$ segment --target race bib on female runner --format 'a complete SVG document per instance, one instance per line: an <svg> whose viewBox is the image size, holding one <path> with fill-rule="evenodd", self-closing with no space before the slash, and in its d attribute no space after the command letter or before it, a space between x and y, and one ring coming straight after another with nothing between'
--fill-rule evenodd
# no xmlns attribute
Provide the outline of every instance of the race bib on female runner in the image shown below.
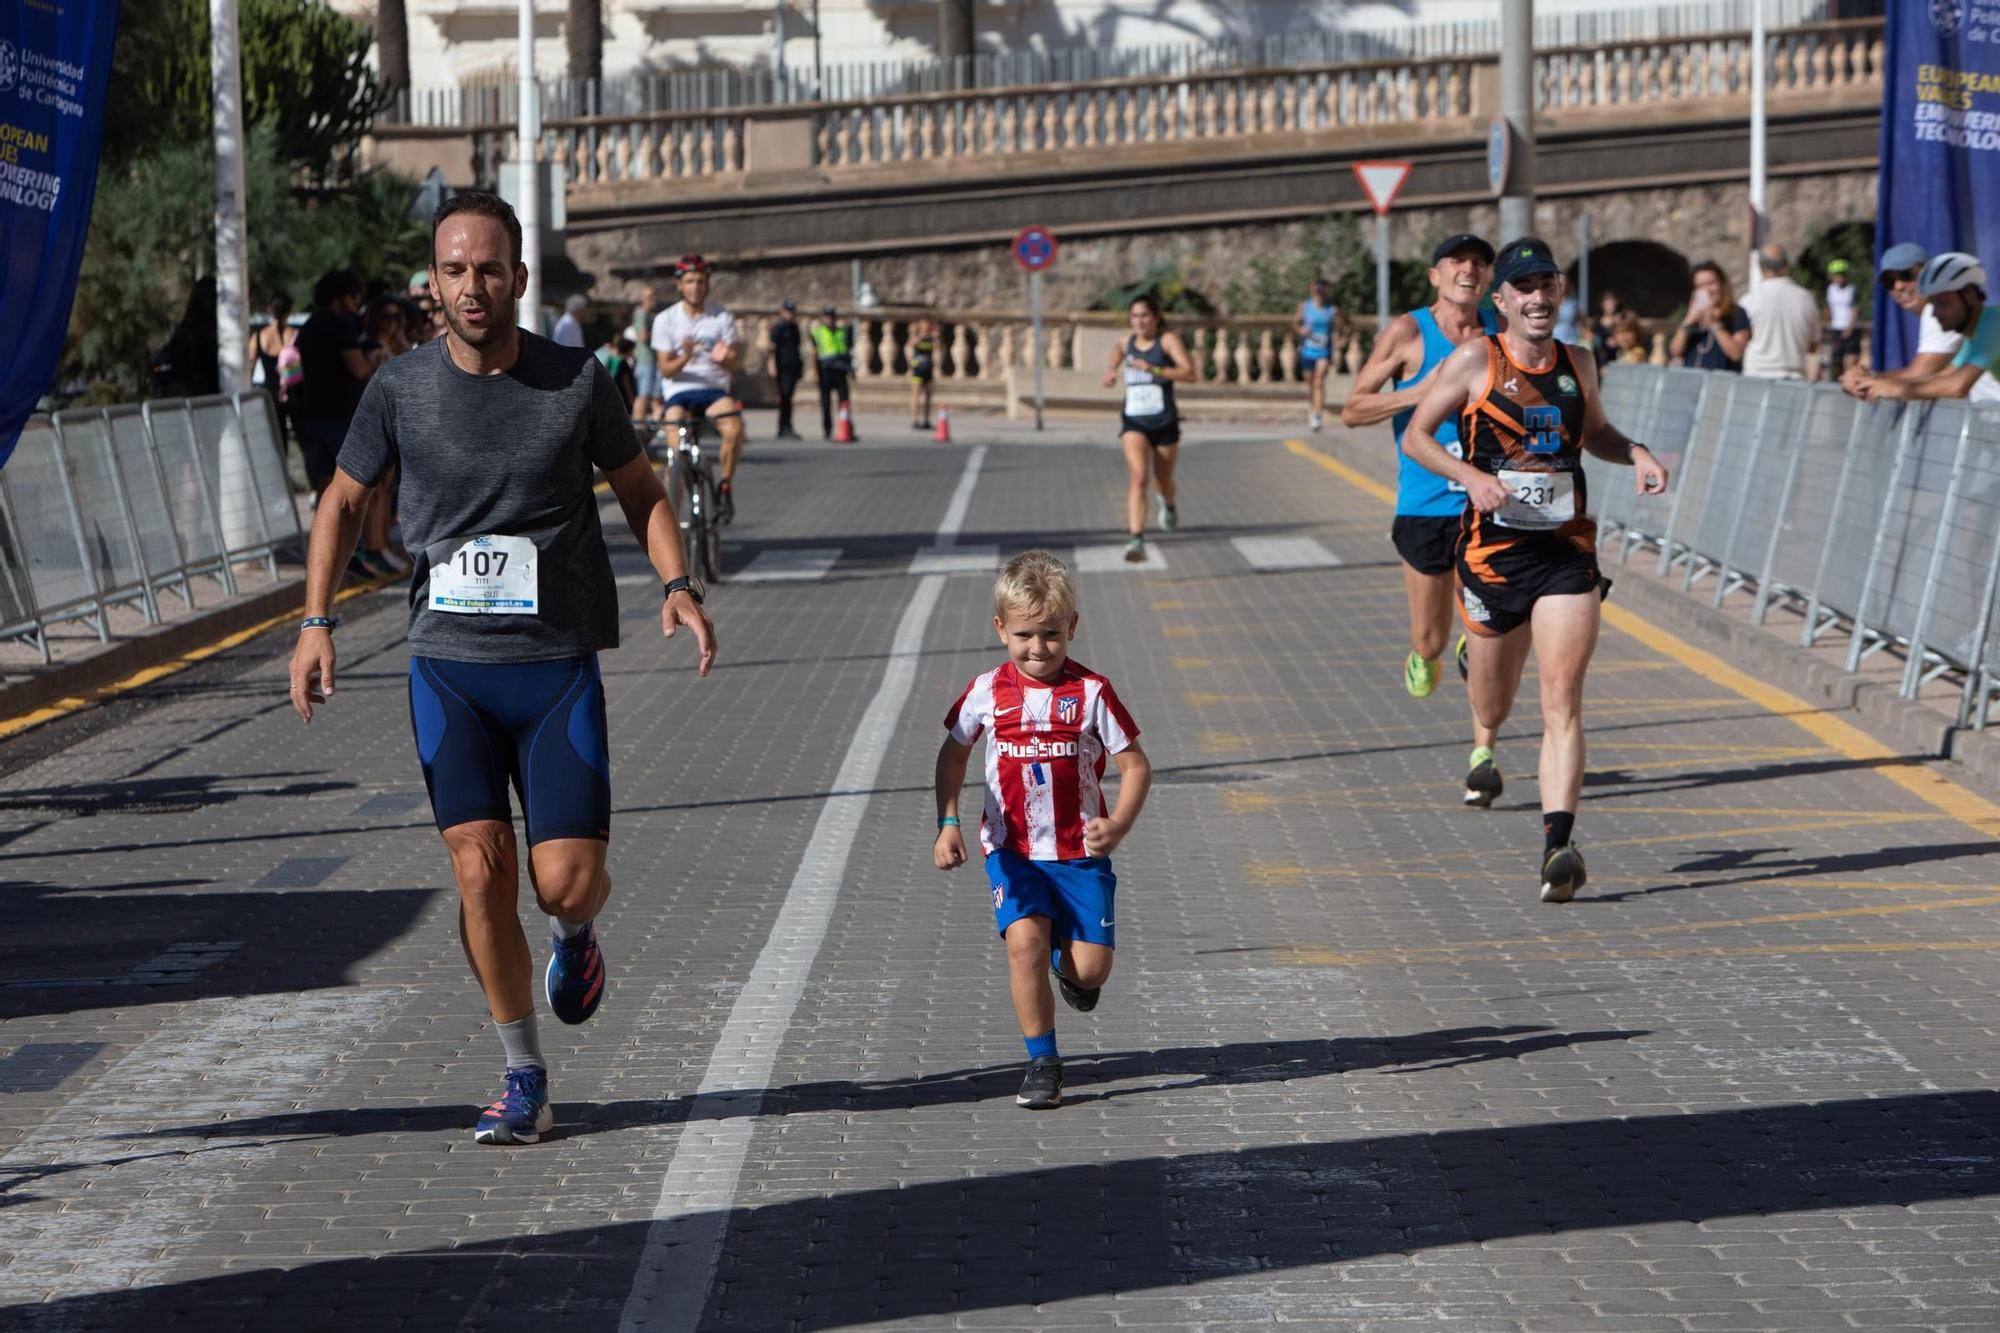
<svg viewBox="0 0 2000 1333"><path fill-rule="evenodd" d="M1147 417L1161 414L1165 408L1165 397L1163 388L1149 378L1143 382L1128 381L1125 387L1124 414L1133 417Z"/></svg>
<svg viewBox="0 0 2000 1333"><path fill-rule="evenodd" d="M1561 527L1575 517L1575 475L1567 472L1534 472L1503 469L1496 472L1497 479L1508 489L1509 498L1493 515L1496 525L1519 530L1550 530Z"/></svg>
<svg viewBox="0 0 2000 1333"><path fill-rule="evenodd" d="M532 540L518 536L487 534L447 539L429 546L429 610L459 614L538 614L538 553Z"/></svg>

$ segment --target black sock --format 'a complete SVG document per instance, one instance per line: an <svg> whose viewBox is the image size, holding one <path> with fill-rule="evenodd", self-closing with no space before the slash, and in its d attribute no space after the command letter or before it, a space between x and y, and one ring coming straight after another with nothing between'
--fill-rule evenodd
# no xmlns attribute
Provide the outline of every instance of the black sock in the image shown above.
<svg viewBox="0 0 2000 1333"><path fill-rule="evenodd" d="M1574 812L1556 811L1544 811L1545 856L1571 843L1575 819Z"/></svg>

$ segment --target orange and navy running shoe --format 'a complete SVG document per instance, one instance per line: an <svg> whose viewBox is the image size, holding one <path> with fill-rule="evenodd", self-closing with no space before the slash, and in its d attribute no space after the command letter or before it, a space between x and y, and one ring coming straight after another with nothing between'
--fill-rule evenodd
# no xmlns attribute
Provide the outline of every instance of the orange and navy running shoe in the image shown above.
<svg viewBox="0 0 2000 1333"><path fill-rule="evenodd" d="M506 1071L506 1090L502 1097L483 1111L475 1127L475 1142L491 1144L533 1144L553 1128L554 1120L548 1097L548 1078L545 1070L531 1066Z"/></svg>

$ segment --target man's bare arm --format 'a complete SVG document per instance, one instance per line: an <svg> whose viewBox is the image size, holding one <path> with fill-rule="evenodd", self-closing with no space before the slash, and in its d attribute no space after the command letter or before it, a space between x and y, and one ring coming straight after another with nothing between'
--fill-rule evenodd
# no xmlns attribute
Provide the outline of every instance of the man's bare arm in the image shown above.
<svg viewBox="0 0 2000 1333"><path fill-rule="evenodd" d="M1429 384L1413 385L1405 389L1383 391L1391 380L1405 378L1413 369L1410 353L1420 345L1420 333L1413 318L1403 314L1391 320L1358 375L1341 410L1341 423L1351 428L1376 424L1414 407L1422 400Z"/></svg>

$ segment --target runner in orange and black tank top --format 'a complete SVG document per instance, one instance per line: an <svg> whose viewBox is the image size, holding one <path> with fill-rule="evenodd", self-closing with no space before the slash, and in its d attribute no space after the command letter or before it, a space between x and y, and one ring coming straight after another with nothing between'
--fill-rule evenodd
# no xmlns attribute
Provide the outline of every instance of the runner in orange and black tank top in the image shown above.
<svg viewBox="0 0 2000 1333"><path fill-rule="evenodd" d="M1578 380L1567 342L1551 342L1555 359L1535 369L1515 363L1496 333L1486 337L1486 390L1468 404L1458 426L1458 438L1466 441L1466 461L1509 482L1515 499L1490 515L1468 505L1460 529L1463 557L1487 579L1506 583L1506 577L1491 564L1495 550L1525 545L1546 552L1554 542L1566 542L1574 552L1595 558L1598 547L1598 525L1587 510L1582 441L1587 389Z"/></svg>

